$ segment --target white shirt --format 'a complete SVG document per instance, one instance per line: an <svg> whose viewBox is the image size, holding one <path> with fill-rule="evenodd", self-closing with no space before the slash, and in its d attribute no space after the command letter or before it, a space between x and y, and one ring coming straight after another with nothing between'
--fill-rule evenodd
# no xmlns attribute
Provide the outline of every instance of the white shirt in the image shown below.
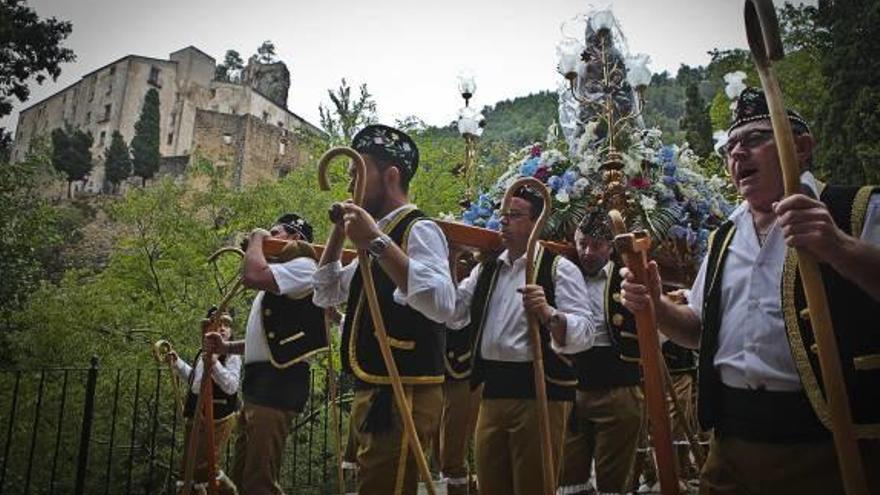
<svg viewBox="0 0 880 495"><path fill-rule="evenodd" d="M399 287L393 293L394 302L402 306L409 306L431 320L437 322L444 322L450 317L455 307L455 287L451 279L448 264L448 247L445 236L437 224L432 221L421 220L413 224L407 237L406 254L409 259L407 277L408 290L405 294ZM325 308L340 305L346 301L351 282L359 266L356 260L343 267L339 261L332 262L318 268L314 275L315 292L313 298L314 305ZM404 205L388 214L376 223L384 231L398 214L403 215L416 207L412 205Z"/></svg>
<svg viewBox="0 0 880 495"><path fill-rule="evenodd" d="M283 263L268 264L279 290L278 295L285 295L293 297L299 297L304 296L313 289L313 276L318 264L310 257L300 257ZM265 291L259 291L253 301L247 323L244 358L244 363L268 362L270 358L270 353L263 326L261 308Z"/></svg>
<svg viewBox="0 0 880 495"><path fill-rule="evenodd" d="M781 305L781 278L786 249L783 233L776 221L772 225L763 246L759 244L748 204L744 202L731 215L736 231L730 243L721 281L721 311L723 315L719 338L719 347L713 362L719 370L722 382L731 387L755 389L762 388L773 391L798 391L802 387L786 335ZM880 195L875 194L870 198L864 227L860 238L873 244L880 244ZM704 259L690 294L689 305L701 319L707 263ZM817 192L816 180L808 171L801 176L801 182Z"/></svg>
<svg viewBox="0 0 880 495"><path fill-rule="evenodd" d="M226 394L233 394L238 391L240 380L241 358L237 355L227 355L225 367L219 360L214 364L211 375L213 380ZM200 355L195 368L195 375L192 382L191 391L197 395L200 391L203 370L203 360ZM175 363L175 370L184 381L188 381L193 368L179 356Z"/></svg>
<svg viewBox="0 0 880 495"><path fill-rule="evenodd" d="M593 346L611 346L611 341L608 333L606 324L607 318L605 314L605 289L613 267L613 262L609 262L593 276L583 275L586 288L586 297L587 307L593 318L595 328Z"/></svg>
<svg viewBox="0 0 880 495"><path fill-rule="evenodd" d="M526 315L521 294L515 290L525 285L526 265L524 255L511 262L506 249L498 258L499 264L497 276L485 315L480 350L483 359L514 362L525 362L533 360ZM588 349L593 345L595 327L593 315L581 301L587 289L579 268L566 258L560 258L553 272L556 308L566 319L566 343L561 345L551 338L551 346L557 353L572 354ZM478 264L459 285L454 316L447 323L447 327L455 331L469 325L474 292L483 264Z"/></svg>

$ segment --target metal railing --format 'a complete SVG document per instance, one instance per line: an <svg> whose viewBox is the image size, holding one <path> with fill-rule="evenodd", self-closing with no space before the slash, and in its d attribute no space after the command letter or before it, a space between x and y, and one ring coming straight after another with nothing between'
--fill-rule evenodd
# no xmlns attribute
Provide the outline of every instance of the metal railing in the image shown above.
<svg viewBox="0 0 880 495"><path fill-rule="evenodd" d="M0 370L0 494L173 494L180 474L180 458L183 447L183 422L176 404L167 367L132 369L103 369L94 356L89 367L37 369ZM285 490L305 494L333 493L335 489L335 435L346 430L331 425L325 372L318 366L312 366L311 395L304 411L297 417L285 451L281 480ZM228 472L232 464L232 439L223 454L222 467ZM348 402L341 403L342 424L347 424ZM350 396L351 386L342 386L340 396Z"/></svg>

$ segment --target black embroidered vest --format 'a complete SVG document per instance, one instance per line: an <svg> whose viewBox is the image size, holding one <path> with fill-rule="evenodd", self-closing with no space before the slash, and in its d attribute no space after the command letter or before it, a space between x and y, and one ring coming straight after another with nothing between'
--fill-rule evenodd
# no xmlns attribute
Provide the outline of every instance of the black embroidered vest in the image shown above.
<svg viewBox="0 0 880 495"><path fill-rule="evenodd" d="M240 401L238 393L228 394L223 391L216 382L212 382L213 394L213 416L215 421L223 419L236 412L240 406ZM193 361L194 364L187 382L187 394L183 413L185 418L193 418L199 395L192 391L196 367L202 358L202 354L200 350L196 355ZM219 358L220 363L225 365L226 359L225 355Z"/></svg>
<svg viewBox="0 0 880 495"><path fill-rule="evenodd" d="M604 292L604 310L605 326L612 344L611 346L597 346L574 355L578 380L578 389L583 390L593 390L607 388L638 385L640 381L639 353L638 340L634 315L621 304L620 289L622 278L619 273L620 263L613 261Z"/></svg>
<svg viewBox="0 0 880 495"><path fill-rule="evenodd" d="M312 303L312 290L302 294L276 295L269 292L264 293L261 306L261 312L264 334L270 355L270 362L275 368L282 369L304 360L315 353L327 350L328 346L325 328L323 310Z"/></svg>
<svg viewBox="0 0 880 495"><path fill-rule="evenodd" d="M489 312L488 308L501 262L496 259L484 262L475 289L471 306L471 324L467 334L471 336L469 369L471 384L475 387L486 379L486 362L480 354L481 343L485 319ZM551 347L549 330L542 326L541 335L543 359L548 395L551 399L562 400L573 400L573 388L577 382L571 361L567 358L556 353ZM530 281L543 287L548 304L555 307L555 290L554 275L556 264L561 258L539 247L536 260L537 269L534 273L535 280ZM513 386L525 388L534 387L531 370L523 376L528 377L525 383L510 384ZM522 297L517 293L512 293L508 297Z"/></svg>
<svg viewBox="0 0 880 495"><path fill-rule="evenodd" d="M880 333L873 331L880 304L825 264L820 264L847 387L856 429L859 435L880 438L880 360ZM703 329L701 338L699 363L698 415L702 429L707 430L715 426L721 412L722 381L713 361L718 348L718 337L721 326L721 279L728 246L735 232L733 221L727 221L710 237L703 307ZM829 421L817 355L797 266L797 257L794 250L788 250L781 282L781 298L787 338L803 387L816 415L827 428ZM861 233L867 204L874 187L861 188L828 186L822 192L820 199L825 203L838 227L858 237Z"/></svg>
<svg viewBox="0 0 880 495"><path fill-rule="evenodd" d="M880 438L880 325L876 322L880 311L880 303L852 283L841 276L827 264L819 264L828 302L852 415L858 436ZM798 258L795 249L789 249L786 254L782 285L782 308L789 344L805 391L816 414L825 426L830 429L830 421L817 350L798 268ZM872 187L855 187L827 186L822 192L820 199L825 203L838 227L846 233L858 238L861 234L870 195L880 189Z"/></svg>
<svg viewBox="0 0 880 495"><path fill-rule="evenodd" d="M403 384L435 384L444 382L444 370L443 353L445 346L445 329L442 323L434 322L411 307L397 304L392 298L397 285L371 257L369 264L391 350ZM352 373L363 382L375 385L388 385L390 380L376 339L359 266L350 286L341 346L341 359L344 371ZM406 252L406 242L411 228L417 221L426 221L425 215L416 208L400 212L385 228L385 233Z"/></svg>

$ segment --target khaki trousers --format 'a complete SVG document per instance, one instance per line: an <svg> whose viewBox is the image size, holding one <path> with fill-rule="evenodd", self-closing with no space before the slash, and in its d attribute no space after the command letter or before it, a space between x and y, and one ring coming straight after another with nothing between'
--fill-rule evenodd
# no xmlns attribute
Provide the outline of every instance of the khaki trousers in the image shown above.
<svg viewBox="0 0 880 495"><path fill-rule="evenodd" d="M576 431L566 431L564 463L560 485L572 493L587 492L592 466L595 459L596 479L596 488L599 492L622 493L631 491L643 413L643 396L640 386L627 386L587 391L577 390L575 410Z"/></svg>
<svg viewBox="0 0 880 495"><path fill-rule="evenodd" d="M819 495L844 494L844 489L840 477L833 441L784 445L750 441L728 436L722 437L715 436L712 440L709 453L700 478L700 495L711 495L745 494L752 495ZM860 445L869 487L869 493L880 493L880 441L861 441Z"/></svg>
<svg viewBox="0 0 880 495"><path fill-rule="evenodd" d="M481 387L471 391L469 379L455 380L447 379L443 386L444 394L443 408L440 427L439 444L439 461L441 472L447 480L447 491L449 495L467 494L469 482L469 470L467 464L469 449L474 433L481 400Z"/></svg>
<svg viewBox="0 0 880 495"><path fill-rule="evenodd" d="M480 495L534 495L543 493L542 449L537 417L536 401L532 399L482 399L476 429L476 461ZM560 401L549 401L549 419L551 434L551 444L554 448L553 465L558 467L562 452L565 421L571 403Z"/></svg>
<svg viewBox="0 0 880 495"><path fill-rule="evenodd" d="M238 434L235 444L235 454L233 463L232 478L242 495L284 495L279 480L283 451L294 419L297 413L260 405L245 403L239 417Z"/></svg>
<svg viewBox="0 0 880 495"><path fill-rule="evenodd" d="M224 451L236 421L237 414L233 413L225 418L214 422L214 440L215 446L214 471L219 477L219 495L234 495L238 493L235 486L228 477L222 474L219 467L219 460ZM200 432L196 456L196 463L193 476L194 484L199 485L208 482L210 463L206 455L205 433ZM193 425L193 421L190 417L185 424L183 454L181 461L181 481L185 476L185 467L188 460L188 450L189 440Z"/></svg>
<svg viewBox="0 0 880 495"><path fill-rule="evenodd" d="M363 495L416 495L419 478L417 465L406 438L399 412L395 404L392 411L393 418L392 427L389 431L378 433L363 432L360 427L367 416L373 394L379 392L375 389L355 391L351 420L355 426L355 436L357 445L358 483L358 494ZM428 385L404 386L405 394L411 408L416 431L424 451L428 453L439 426L443 397L442 384Z"/></svg>

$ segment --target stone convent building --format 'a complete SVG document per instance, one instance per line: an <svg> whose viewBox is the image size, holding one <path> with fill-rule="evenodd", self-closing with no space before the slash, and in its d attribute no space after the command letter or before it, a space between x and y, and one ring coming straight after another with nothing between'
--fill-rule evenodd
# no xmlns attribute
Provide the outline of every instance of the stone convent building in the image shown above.
<svg viewBox="0 0 880 495"><path fill-rule="evenodd" d="M91 132L94 138L92 154L95 165L86 183L76 186L77 190L98 193L107 190L103 164L104 150L109 147L112 133L117 130L130 145L146 92L151 88L158 89L160 104L160 154L162 158L159 174L184 175L187 166L196 155L205 158L227 171L226 177L237 187L283 176L307 157L298 143L304 136L324 136L324 132L286 108L291 77L283 62L263 64L252 58L242 73L241 84L215 80L215 59L194 47L190 46L170 54L168 60L129 55L85 75L76 83L21 111L18 119L12 157L15 161L24 159L34 137L50 135L53 129L68 126Z"/></svg>

